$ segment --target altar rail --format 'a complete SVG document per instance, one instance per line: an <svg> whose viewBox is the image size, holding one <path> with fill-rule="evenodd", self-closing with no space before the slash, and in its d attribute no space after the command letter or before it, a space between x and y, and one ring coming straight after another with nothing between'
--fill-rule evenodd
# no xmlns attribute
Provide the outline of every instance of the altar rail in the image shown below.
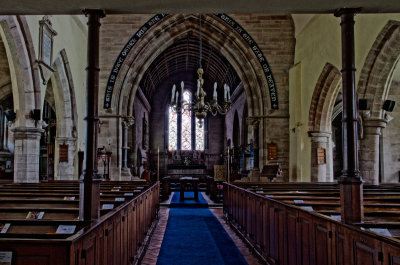
<svg viewBox="0 0 400 265"><path fill-rule="evenodd" d="M159 184L156 183L145 190L125 203L101 217L98 222L90 224L86 222L76 221L70 221L69 223L83 228L71 236L60 235L43 231L38 231L35 236L22 234L9 237L5 233L0 239L0 251L12 251L13 255L12 257L14 265L41 265L45 264L58 265L100 265L137 264L139 261L139 257L143 249L143 243L154 225L158 209L159 199ZM54 221L35 220L30 222L30 229L34 229L36 224L40 230L45 222L53 226ZM17 221L20 222L29 222L27 221Z"/></svg>
<svg viewBox="0 0 400 265"><path fill-rule="evenodd" d="M298 264L311 265L335 264L346 265L352 264L357 265L396 265L400 264L400 241L368 231L363 231L359 227L347 225L326 216L262 196L242 188L224 183L224 213L231 225L249 242L265 261L271 264L281 264L294 265Z"/></svg>

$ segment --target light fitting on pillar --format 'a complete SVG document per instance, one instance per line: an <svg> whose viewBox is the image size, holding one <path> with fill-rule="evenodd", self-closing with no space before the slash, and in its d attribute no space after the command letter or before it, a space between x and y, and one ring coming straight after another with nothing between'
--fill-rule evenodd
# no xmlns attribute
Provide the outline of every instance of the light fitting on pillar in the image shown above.
<svg viewBox="0 0 400 265"><path fill-rule="evenodd" d="M362 110L366 110L368 109L367 104L367 99L359 99L358 104L358 106L360 111Z"/></svg>
<svg viewBox="0 0 400 265"><path fill-rule="evenodd" d="M230 97L230 87L226 84L224 84L224 100L222 106L218 104L217 91L217 82L214 83L213 99L209 102L205 102L206 93L203 88L204 82L203 76L204 72L201 62L202 62L202 46L201 15L200 13L199 26L199 67L197 70L198 77L197 82L197 91L195 95L195 100L191 103L186 102L183 97L184 87L184 81L181 82L181 89L180 93L176 89L175 83L172 88L171 102L170 105L175 112L180 112L184 105L188 106L190 110L192 110L197 118L200 120L199 124L202 124L202 120L206 117L209 111L214 117L218 114L224 115L228 113L232 105Z"/></svg>
<svg viewBox="0 0 400 265"><path fill-rule="evenodd" d="M391 100L385 100L385 101L382 108L383 109L389 112L392 112L394 108L395 104L395 101Z"/></svg>

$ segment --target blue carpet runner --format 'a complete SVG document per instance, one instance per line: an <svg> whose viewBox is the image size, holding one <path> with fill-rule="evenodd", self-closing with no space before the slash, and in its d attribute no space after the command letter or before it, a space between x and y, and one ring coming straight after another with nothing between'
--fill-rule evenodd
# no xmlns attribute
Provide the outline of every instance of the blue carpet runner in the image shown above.
<svg viewBox="0 0 400 265"><path fill-rule="evenodd" d="M248 264L234 243L221 224L209 209L199 208L188 208L184 206L170 209L170 215L162 244L158 258L157 265L193 265L197 264L202 265L210 264L214 265L223 264ZM199 201L198 205L202 205L200 198L204 200L199 192ZM179 202L179 192L176 192L172 200L173 200L176 194Z"/></svg>

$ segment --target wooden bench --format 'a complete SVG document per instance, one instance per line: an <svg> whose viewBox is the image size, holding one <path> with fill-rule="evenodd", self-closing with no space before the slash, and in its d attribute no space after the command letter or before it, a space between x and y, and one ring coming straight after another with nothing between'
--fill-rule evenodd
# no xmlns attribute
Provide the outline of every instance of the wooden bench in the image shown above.
<svg viewBox="0 0 400 265"><path fill-rule="evenodd" d="M265 260L272 264L396 264L400 257L400 241L396 240L400 237L400 189L398 185L390 186L386 185L381 187L364 186L365 206L365 223L349 225L340 222L340 193L338 184L321 184L307 183L303 185L294 183L284 184L241 184L237 186L225 184L224 195L224 212L228 219L238 232L242 234L249 241Z"/></svg>
<svg viewBox="0 0 400 265"><path fill-rule="evenodd" d="M157 214L159 191L158 184L151 185L147 183L123 182L106 182L101 184L101 205L113 204L113 209L102 209L100 221L93 223L88 223L77 220L79 213L79 182L73 182L49 183L37 184L2 184L0 188L0 227L9 224L8 228L6 233L0 233L0 251L11 251L13 256L13 264L75 264L132 264L138 261L138 255L143 249L143 243ZM26 219L29 214L35 216L41 212L45 212L42 219ZM70 199L64 200L65 196L76 198Z"/></svg>

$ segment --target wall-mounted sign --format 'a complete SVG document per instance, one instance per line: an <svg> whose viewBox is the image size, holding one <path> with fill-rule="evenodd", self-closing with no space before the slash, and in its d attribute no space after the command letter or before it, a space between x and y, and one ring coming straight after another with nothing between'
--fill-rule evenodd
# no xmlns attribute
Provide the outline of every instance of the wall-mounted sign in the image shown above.
<svg viewBox="0 0 400 265"><path fill-rule="evenodd" d="M323 164L326 164L326 149L321 147L317 148L317 164L319 165Z"/></svg>
<svg viewBox="0 0 400 265"><path fill-rule="evenodd" d="M276 160L277 158L277 144L273 143L269 143L268 145L267 143L267 159L270 160Z"/></svg>
<svg viewBox="0 0 400 265"><path fill-rule="evenodd" d="M69 145L63 144L62 143L59 147L59 162L68 162L68 153Z"/></svg>

